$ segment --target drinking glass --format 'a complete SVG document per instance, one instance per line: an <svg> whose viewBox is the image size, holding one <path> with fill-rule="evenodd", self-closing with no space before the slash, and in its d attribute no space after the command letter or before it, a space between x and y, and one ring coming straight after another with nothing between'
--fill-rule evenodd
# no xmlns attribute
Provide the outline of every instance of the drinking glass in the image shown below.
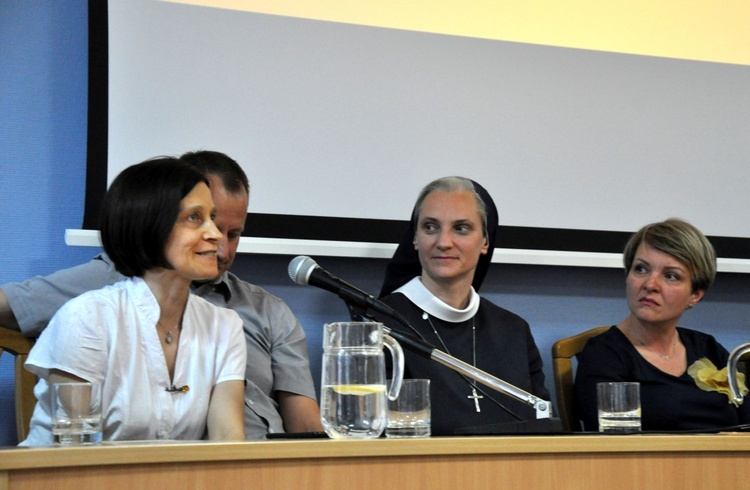
<svg viewBox="0 0 750 490"><path fill-rule="evenodd" d="M75 383L53 383L51 389L52 401L51 405L52 415L51 419L53 439L53 444L66 446L71 445L91 445L100 443L102 436L101 393L101 385L97 383L77 382Z"/></svg>
<svg viewBox="0 0 750 490"><path fill-rule="evenodd" d="M387 438L410 438L429 437L431 433L430 379L404 379L398 397L394 400L388 400L388 419L385 433Z"/></svg>
<svg viewBox="0 0 750 490"><path fill-rule="evenodd" d="M597 384L598 414L599 431L606 433L632 433L641 431L641 419L640 386L638 382L604 382Z"/></svg>

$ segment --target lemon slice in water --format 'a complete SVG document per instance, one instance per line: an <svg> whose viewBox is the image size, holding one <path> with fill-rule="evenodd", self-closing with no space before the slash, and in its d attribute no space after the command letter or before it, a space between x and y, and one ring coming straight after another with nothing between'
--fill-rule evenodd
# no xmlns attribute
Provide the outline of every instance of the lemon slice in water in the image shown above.
<svg viewBox="0 0 750 490"><path fill-rule="evenodd" d="M346 395L353 395L362 396L370 394L382 393L385 392L386 386L374 384L368 385L359 385L356 384L352 385L335 385L331 386L336 393Z"/></svg>

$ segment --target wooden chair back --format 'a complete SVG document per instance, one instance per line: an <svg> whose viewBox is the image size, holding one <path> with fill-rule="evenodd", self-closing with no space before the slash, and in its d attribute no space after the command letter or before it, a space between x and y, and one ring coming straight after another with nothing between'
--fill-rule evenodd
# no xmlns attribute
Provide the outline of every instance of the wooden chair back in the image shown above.
<svg viewBox="0 0 750 490"><path fill-rule="evenodd" d="M574 384L574 376L572 364L572 358L582 351L587 341L591 338L602 333L612 327L601 326L568 338L562 339L552 345L552 362L558 412L564 431L581 431L580 418L575 409L573 388Z"/></svg>
<svg viewBox="0 0 750 490"><path fill-rule="evenodd" d="M15 397L15 411L18 442L25 440L28 434L31 417L36 404L36 400L33 391L37 381L36 376L24 368L24 364L33 345L35 340L24 337L19 331L13 330L0 326L0 356L5 351L15 356L14 363Z"/></svg>

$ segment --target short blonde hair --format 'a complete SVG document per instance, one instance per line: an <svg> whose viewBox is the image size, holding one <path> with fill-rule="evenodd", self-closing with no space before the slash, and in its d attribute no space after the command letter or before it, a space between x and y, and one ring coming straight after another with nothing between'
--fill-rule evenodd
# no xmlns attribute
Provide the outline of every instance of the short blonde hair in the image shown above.
<svg viewBox="0 0 750 490"><path fill-rule="evenodd" d="M626 274L630 271L638 248L643 242L654 248L675 258L689 269L691 274L691 283L693 292L700 290L706 291L714 280L716 275L716 254L712 245L702 232L692 225L680 219L671 218L662 222L654 223L644 226L630 238L623 253L623 258Z"/></svg>

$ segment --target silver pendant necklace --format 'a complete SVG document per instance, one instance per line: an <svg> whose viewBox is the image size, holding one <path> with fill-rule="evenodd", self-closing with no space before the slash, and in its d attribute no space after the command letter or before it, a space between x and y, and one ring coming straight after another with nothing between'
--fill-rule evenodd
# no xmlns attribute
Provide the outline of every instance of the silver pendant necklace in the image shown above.
<svg viewBox="0 0 750 490"><path fill-rule="evenodd" d="M472 380L471 387L472 394L466 397L474 401L475 409L477 413L481 412L481 409L479 401L485 397L478 394L476 387L476 381ZM423 312L423 319L426 319L435 335L438 339L447 354L452 355L432 322L429 313ZM476 338L475 317L472 317L472 342L473 366L476 367Z"/></svg>
<svg viewBox="0 0 750 490"><path fill-rule="evenodd" d="M167 331L164 340L167 344L171 344L173 342L174 338L172 334L172 330L173 331L179 327L179 322L178 324L174 326L171 330ZM163 328L165 327L159 322L156 322Z"/></svg>

